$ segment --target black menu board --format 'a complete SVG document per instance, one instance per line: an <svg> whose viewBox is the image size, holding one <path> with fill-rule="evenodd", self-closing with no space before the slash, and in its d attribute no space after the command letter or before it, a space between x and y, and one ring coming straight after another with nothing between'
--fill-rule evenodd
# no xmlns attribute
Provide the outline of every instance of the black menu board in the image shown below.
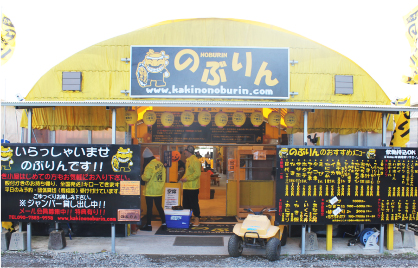
<svg viewBox="0 0 418 268"><path fill-rule="evenodd" d="M140 145L116 145L96 144L92 145L80 144L2 144L1 149L2 158L1 165L1 221L39 222L118 223L140 222Z"/></svg>
<svg viewBox="0 0 418 268"><path fill-rule="evenodd" d="M406 223L417 223L418 213L417 207L418 191L418 186L414 179L418 174L418 163L417 148L390 148L340 147L323 147L277 146L276 199L276 222L283 224L367 224Z"/></svg>

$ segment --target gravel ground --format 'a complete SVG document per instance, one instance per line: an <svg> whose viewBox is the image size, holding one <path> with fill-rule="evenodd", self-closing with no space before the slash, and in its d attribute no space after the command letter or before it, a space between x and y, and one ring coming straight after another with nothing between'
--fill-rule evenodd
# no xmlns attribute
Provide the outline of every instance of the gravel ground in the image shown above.
<svg viewBox="0 0 418 268"><path fill-rule="evenodd" d="M238 258L234 258L227 256L215 256L203 255L195 256L185 255L181 256L151 255L113 254L108 252L98 253L57 253L52 251L42 252L2 252L1 259L1 266L4 267L418 267L418 255L413 253L391 255L386 253L378 256L362 255L282 255L279 261L272 262L268 261L264 256L242 256Z"/></svg>

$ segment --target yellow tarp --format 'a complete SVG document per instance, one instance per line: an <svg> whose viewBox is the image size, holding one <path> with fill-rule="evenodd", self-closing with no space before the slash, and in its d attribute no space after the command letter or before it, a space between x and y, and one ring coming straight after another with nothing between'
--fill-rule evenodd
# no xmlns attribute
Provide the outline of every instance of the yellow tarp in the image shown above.
<svg viewBox="0 0 418 268"><path fill-rule="evenodd" d="M329 132L338 133L344 135L355 133L357 130L361 132L373 132L382 133L382 113L364 111L360 113L357 111L325 110L315 110L315 112L308 113L308 133L323 132ZM303 132L304 118L303 111L295 110L295 114L297 117L297 124L291 128L287 128L286 133L289 134L293 134L299 132ZM393 122L388 125L388 130L393 130Z"/></svg>
<svg viewBox="0 0 418 268"><path fill-rule="evenodd" d="M52 107L50 108L41 108L33 109L32 126L35 129L47 129L52 131L59 130L105 130L112 127L112 111L108 110L104 107L55 107L55 111ZM127 126L125 122L125 108L121 108L116 110L116 131L127 131ZM22 117L21 126L26 128L28 123L26 113L23 113Z"/></svg>
<svg viewBox="0 0 418 268"><path fill-rule="evenodd" d="M104 41L83 50L66 59L47 72L35 85L26 97L27 101L64 101L103 100L126 100L131 99L120 91L130 87L130 65L120 60L124 58L130 58L130 45L205 46L237 46L260 47L288 47L291 60L299 61L294 66L290 65L290 91L299 94L281 102L302 102L381 105L390 105L390 100L379 86L363 69L346 57L326 47L301 36L271 25L243 20L210 18L169 21L164 22ZM72 121L67 129L87 129L86 122L68 119L69 116L80 117L85 112L81 109L70 109L72 114L67 115L65 109L57 109L60 115L55 117L55 123L48 122L52 117L40 109L35 109L33 127L38 128L54 125L64 128L68 121ZM373 131L380 131L382 125L378 123L380 116L374 116L355 123L346 120L333 124L314 125L314 128L325 129L335 132L340 132L335 127L341 127L346 132L354 133L358 130ZM82 71L82 81L81 92L74 92L62 91L62 71ZM334 75L353 75L354 85L354 93L350 95L338 95L334 93ZM312 114L314 122L326 122L325 118L316 118L324 113L329 117L358 118L357 111L324 111ZM97 122L92 118L91 125L98 128L103 127L101 122ZM269 103L274 100L264 100ZM296 132L301 128L295 127Z"/></svg>

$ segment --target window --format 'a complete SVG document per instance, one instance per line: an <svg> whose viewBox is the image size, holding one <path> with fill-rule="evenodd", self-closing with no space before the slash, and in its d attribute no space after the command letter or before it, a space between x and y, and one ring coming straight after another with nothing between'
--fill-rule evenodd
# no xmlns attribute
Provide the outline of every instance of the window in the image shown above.
<svg viewBox="0 0 418 268"><path fill-rule="evenodd" d="M82 72L62 72L62 90L65 91L81 91Z"/></svg>
<svg viewBox="0 0 418 268"><path fill-rule="evenodd" d="M336 75L335 78L335 94L353 94L353 76Z"/></svg>

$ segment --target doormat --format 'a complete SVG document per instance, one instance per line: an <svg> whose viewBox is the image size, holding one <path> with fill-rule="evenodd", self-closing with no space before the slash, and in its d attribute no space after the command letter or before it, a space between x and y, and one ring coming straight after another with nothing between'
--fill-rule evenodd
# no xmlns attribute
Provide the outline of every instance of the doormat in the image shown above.
<svg viewBox="0 0 418 268"><path fill-rule="evenodd" d="M173 246L224 246L224 238L222 237L203 237L205 238L199 237L176 237Z"/></svg>
<svg viewBox="0 0 418 268"><path fill-rule="evenodd" d="M229 235L233 234L232 229L233 231L234 224L213 224L201 223L199 226L195 227L191 226L187 229L179 228L168 228L164 231L161 227L156 231L155 235Z"/></svg>
<svg viewBox="0 0 418 268"><path fill-rule="evenodd" d="M237 223L237 220L235 216L201 216L200 221L201 222L207 223L211 222L216 223Z"/></svg>
<svg viewBox="0 0 418 268"><path fill-rule="evenodd" d="M237 223L237 220L235 216L201 216L200 221L200 222L205 223ZM152 217L152 221L160 221L161 223L161 219L160 216L154 215ZM142 223L146 223L147 216L146 215L142 217L141 220Z"/></svg>

